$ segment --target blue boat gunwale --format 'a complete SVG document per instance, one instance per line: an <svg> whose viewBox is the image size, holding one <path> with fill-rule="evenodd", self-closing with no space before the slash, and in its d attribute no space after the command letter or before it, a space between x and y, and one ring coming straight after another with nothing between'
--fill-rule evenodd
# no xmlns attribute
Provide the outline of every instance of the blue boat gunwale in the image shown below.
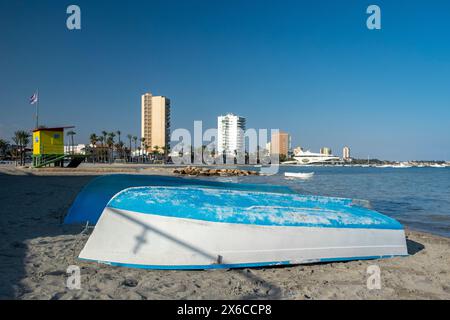
<svg viewBox="0 0 450 320"><path fill-rule="evenodd" d="M90 211L87 215L92 216L90 220L85 215L81 217L76 212L81 203L85 198L90 188L91 188L100 180L110 179L115 177L134 178L152 178L165 181L185 183L188 185L188 183L192 182L192 186L201 186L219 189L228 188L239 190L248 188L249 189L270 189L270 188L279 190L279 193L292 194L296 194L295 190L288 186L284 186L268 184L259 184L237 183L224 182L204 179L194 179L186 177L161 175L145 174L113 173L115 174L105 174L96 176L83 186L74 199L65 216L63 224L85 224L86 222L94 226L103 212L94 212ZM100 206L97 202L97 206L103 210L111 199L113 197L119 192L125 189L134 186L129 186L116 191L109 196L107 201L102 200ZM146 185L138 185L142 187Z"/></svg>
<svg viewBox="0 0 450 320"><path fill-rule="evenodd" d="M138 213L149 214L171 218L178 218L196 220L218 223L245 224L249 225L266 226L291 227L308 227L350 229L387 230L404 230L403 225L393 218L382 214L377 211L363 207L353 203L353 199L347 198L327 197L315 195L305 195L295 193L291 194L283 194L286 196L294 196L315 199L321 199L329 201L343 201L348 202L348 206L365 211L369 218L377 218L382 220L382 223L374 224L351 223L347 224L337 222L337 223L332 222L331 224L321 223L295 222L297 223L269 223L262 221L257 222L248 220L238 221L231 219L226 220L212 219L206 217L199 214L192 216L186 214L180 215L174 215L160 212L136 211ZM189 190L200 190L204 191L209 189L218 190L223 192L234 193L241 191L233 189L210 188L203 186L140 186L127 188L119 192L111 198L106 207L122 210L134 211L130 209L112 205L117 198L128 192L136 190L161 189L180 190L178 189ZM280 196L280 193L261 191L244 191L250 194L264 194ZM317 210L327 210L324 208L314 209ZM357 216L356 212L349 215Z"/></svg>
<svg viewBox="0 0 450 320"><path fill-rule="evenodd" d="M136 269L157 270L183 270L187 271L192 270L226 269L235 269L250 268L265 267L290 266L311 264L339 262L347 262L357 260L366 260L387 259L399 257L406 257L410 254L404 255L389 255L367 256L342 257L313 259L302 261L304 262L285 260L287 261L257 262L248 263L226 264L193 265L151 265L127 263L116 262L82 258L78 257L79 260L87 262L94 262L115 267L123 267Z"/></svg>

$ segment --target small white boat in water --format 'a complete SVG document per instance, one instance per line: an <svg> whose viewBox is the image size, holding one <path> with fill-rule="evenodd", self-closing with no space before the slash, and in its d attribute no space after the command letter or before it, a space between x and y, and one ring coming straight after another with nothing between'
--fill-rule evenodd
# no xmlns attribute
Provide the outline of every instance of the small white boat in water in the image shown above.
<svg viewBox="0 0 450 320"><path fill-rule="evenodd" d="M285 177L295 178L304 179L308 179L313 177L314 176L314 172L306 173L301 173L285 172Z"/></svg>
<svg viewBox="0 0 450 320"><path fill-rule="evenodd" d="M380 258L407 255L405 235L402 225L393 219L361 206L349 199L343 199L303 195L195 187L169 187L156 186L131 188L121 191L110 200L79 256L80 259L118 266L151 269L199 269L255 267Z"/></svg>
<svg viewBox="0 0 450 320"><path fill-rule="evenodd" d="M410 168L413 166L409 164L404 162L399 163L394 165L392 165L392 168L400 169L405 168Z"/></svg>

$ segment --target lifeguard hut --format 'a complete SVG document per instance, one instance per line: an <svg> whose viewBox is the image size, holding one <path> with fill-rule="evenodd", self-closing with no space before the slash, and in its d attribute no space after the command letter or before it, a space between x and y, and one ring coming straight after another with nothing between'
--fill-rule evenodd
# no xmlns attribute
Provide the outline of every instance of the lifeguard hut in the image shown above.
<svg viewBox="0 0 450 320"><path fill-rule="evenodd" d="M37 168L47 166L63 167L65 158L71 158L71 161L68 166L71 167L78 166L85 157L81 157L81 161L78 162L79 157L75 157L72 155L65 155L64 150L64 129L75 128L72 126L70 127L40 128L33 130L33 167ZM78 164L75 166L73 162L75 158L77 159Z"/></svg>

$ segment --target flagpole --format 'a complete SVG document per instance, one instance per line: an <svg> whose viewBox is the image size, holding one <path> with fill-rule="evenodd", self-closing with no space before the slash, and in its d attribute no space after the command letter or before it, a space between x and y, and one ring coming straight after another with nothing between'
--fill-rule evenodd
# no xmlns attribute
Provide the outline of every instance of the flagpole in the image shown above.
<svg viewBox="0 0 450 320"><path fill-rule="evenodd" d="M39 90L37 90L36 93L37 97L36 108L36 129L40 128L39 127L39 98L40 100L39 94Z"/></svg>

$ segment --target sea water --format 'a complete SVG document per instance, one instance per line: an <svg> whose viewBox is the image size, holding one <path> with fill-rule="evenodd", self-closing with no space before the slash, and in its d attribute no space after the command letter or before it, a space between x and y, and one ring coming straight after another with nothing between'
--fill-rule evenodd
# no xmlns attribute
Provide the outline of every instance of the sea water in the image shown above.
<svg viewBox="0 0 450 320"><path fill-rule="evenodd" d="M440 235L450 237L450 168L399 168L351 167L332 167L280 166L278 174L271 176L261 176L232 179L236 182L255 183L264 183L288 186L303 194L309 194L369 200L373 209L398 220L407 227ZM313 178L306 180L284 178L284 172L315 172ZM257 167L252 170L259 170Z"/></svg>
<svg viewBox="0 0 450 320"><path fill-rule="evenodd" d="M216 181L227 182L234 184L234 189L253 190L245 184L263 184L258 191L285 192L285 189L293 189L299 194L349 198L369 201L371 208L397 220L407 227L440 235L450 237L450 168L400 168L344 167L330 167L280 166L278 174L270 176L224 177L200 177L207 182L195 180L199 186L230 188L230 184L215 186ZM137 175L112 175L93 180L80 194L66 217L65 223L86 223L95 224L103 209L113 195L125 188L136 186L167 185L180 185L180 178L170 177L160 177ZM311 179L305 180L288 178L284 177L284 172L314 172L315 174ZM187 179L182 184L193 184L192 179ZM261 168L246 167L244 169L259 170ZM271 187L277 185L282 187Z"/></svg>

